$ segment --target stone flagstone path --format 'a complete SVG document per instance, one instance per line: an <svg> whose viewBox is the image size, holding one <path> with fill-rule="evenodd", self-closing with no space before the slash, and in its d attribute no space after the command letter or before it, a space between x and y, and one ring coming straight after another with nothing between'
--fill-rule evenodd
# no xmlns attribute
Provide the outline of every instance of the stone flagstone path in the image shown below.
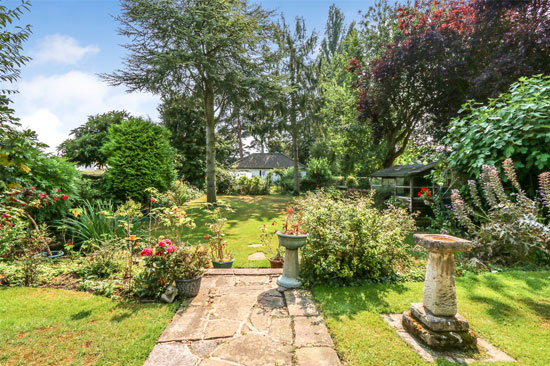
<svg viewBox="0 0 550 366"><path fill-rule="evenodd" d="M331 338L320 314L314 303L310 293L304 290L286 290L277 286L276 280L281 270L259 269L247 270L232 269L211 271L203 278L200 291L197 297L185 301L161 336L146 362L145 366L316 366L341 366Z"/></svg>

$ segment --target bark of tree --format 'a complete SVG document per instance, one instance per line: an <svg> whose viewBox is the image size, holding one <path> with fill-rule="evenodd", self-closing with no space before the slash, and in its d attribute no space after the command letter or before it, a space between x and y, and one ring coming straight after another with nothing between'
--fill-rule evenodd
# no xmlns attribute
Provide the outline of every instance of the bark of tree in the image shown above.
<svg viewBox="0 0 550 366"><path fill-rule="evenodd" d="M204 94L204 109L206 124L206 167L207 189L207 203L216 203L216 156L215 141L216 143L215 130L214 103L214 90L210 84L206 83Z"/></svg>

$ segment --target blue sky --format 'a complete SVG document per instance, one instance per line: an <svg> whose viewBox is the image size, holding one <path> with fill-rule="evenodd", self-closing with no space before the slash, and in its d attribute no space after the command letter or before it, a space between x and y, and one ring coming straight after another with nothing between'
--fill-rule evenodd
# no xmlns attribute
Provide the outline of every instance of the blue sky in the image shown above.
<svg viewBox="0 0 550 366"><path fill-rule="evenodd" d="M33 61L23 67L21 79L16 86L21 92L14 99L14 108L23 125L37 131L41 140L51 146L50 151L67 137L70 130L84 123L89 115L102 113L115 109L125 109L135 115L148 116L154 120L158 118L157 108L159 97L144 93L126 94L124 88L112 88L98 78L97 73L108 73L120 67L126 51L119 45L127 41L116 33L118 23L111 17L119 12L119 0L33 0L30 12L25 14L21 20L21 24L31 24L33 33L24 46L24 53L33 57ZM299 15L304 16L308 30L315 28L322 36L329 6L334 3L343 10L347 21L359 19L358 11L367 9L374 1L263 0L258 2L266 8L283 13L288 21ZM7 6L15 6L19 1L6 0Z"/></svg>

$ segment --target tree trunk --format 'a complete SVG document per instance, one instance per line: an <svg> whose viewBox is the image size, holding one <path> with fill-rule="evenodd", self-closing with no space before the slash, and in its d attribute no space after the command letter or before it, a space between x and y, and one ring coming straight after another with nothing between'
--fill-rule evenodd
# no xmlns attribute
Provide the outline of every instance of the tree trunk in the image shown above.
<svg viewBox="0 0 550 366"><path fill-rule="evenodd" d="M214 92L211 86L207 84L204 93L204 109L206 124L206 169L207 191L207 203L216 203L216 153L215 144L216 140L215 133L214 102Z"/></svg>
<svg viewBox="0 0 550 366"><path fill-rule="evenodd" d="M297 196L300 192L300 176L299 165L298 142L298 131L296 117L296 108L294 98L291 98L291 111L290 115L291 121L291 127L292 145L294 164L294 177L293 194Z"/></svg>
<svg viewBox="0 0 550 366"><path fill-rule="evenodd" d="M242 126L240 116L239 114L237 118L238 124L238 135L239 153L240 159L243 159L244 157L244 153L242 137Z"/></svg>

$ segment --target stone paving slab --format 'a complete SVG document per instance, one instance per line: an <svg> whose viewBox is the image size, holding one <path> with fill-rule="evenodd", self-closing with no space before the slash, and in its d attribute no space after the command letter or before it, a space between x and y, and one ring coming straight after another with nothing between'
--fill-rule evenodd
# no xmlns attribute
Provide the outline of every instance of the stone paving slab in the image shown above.
<svg viewBox="0 0 550 366"><path fill-rule="evenodd" d="M436 351L427 347L406 331L402 325L402 314L380 314L387 324L396 331L400 338L420 356L424 360L428 362L434 362L438 359L445 359L453 363L464 364L498 362L515 362L516 360L505 353L488 342L479 337L477 339L477 344L486 358L479 360L471 358L463 352L457 351Z"/></svg>
<svg viewBox="0 0 550 366"><path fill-rule="evenodd" d="M198 296L182 301L182 306L162 334L146 362L145 366L329 366L341 366L338 356L333 348L333 342L314 302L310 292L302 290L288 290L277 286L276 279L281 270L261 269L247 270L229 269L231 270L216 270L217 275L209 274L203 278Z"/></svg>

